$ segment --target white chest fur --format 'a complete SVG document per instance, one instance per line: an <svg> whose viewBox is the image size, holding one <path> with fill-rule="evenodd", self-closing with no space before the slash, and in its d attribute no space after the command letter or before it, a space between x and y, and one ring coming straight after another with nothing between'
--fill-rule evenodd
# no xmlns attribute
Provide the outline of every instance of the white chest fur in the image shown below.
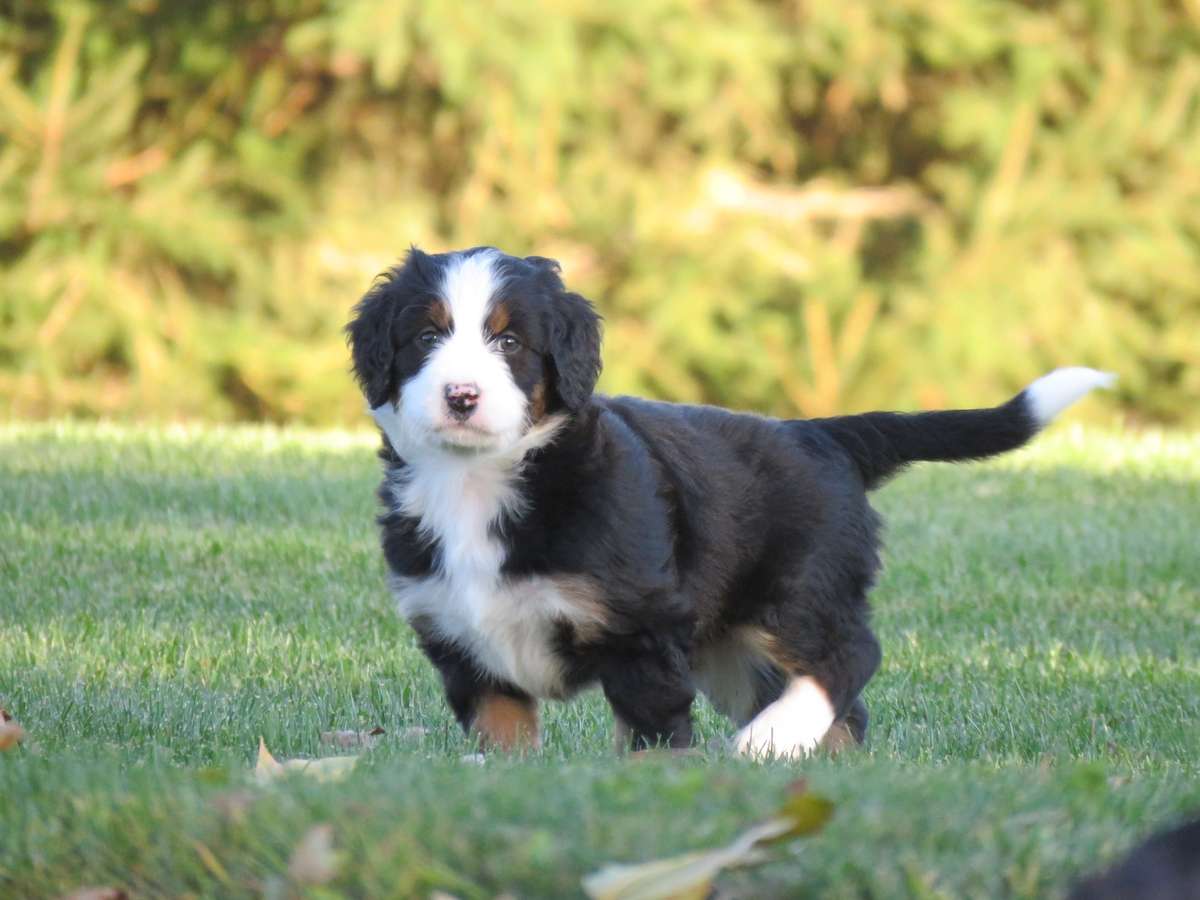
<svg viewBox="0 0 1200 900"><path fill-rule="evenodd" d="M515 579L501 576L504 548L491 529L502 512L518 512L521 502L510 467L480 466L479 462L450 458L406 469L391 486L397 508L419 520L421 531L437 541L439 550L434 573L424 578L392 576L391 583L401 614L411 621L419 616L440 636L467 651L480 667L538 697L562 697L565 693L562 664L552 649L558 623L585 625L595 620L595 608L580 601L577 580L543 576Z"/></svg>

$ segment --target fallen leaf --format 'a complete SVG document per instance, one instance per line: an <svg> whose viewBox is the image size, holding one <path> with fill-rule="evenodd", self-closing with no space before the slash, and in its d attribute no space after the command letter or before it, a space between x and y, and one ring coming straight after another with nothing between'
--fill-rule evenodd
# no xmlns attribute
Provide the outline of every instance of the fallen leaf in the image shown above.
<svg viewBox="0 0 1200 900"><path fill-rule="evenodd" d="M767 840L776 841L809 835L820 830L832 816L834 807L833 802L822 796L805 792L792 794L784 803L779 811L779 817L792 823L790 828L782 834Z"/></svg>
<svg viewBox="0 0 1200 900"><path fill-rule="evenodd" d="M825 798L807 793L793 793L785 802L775 817L750 828L723 847L633 865L617 864L609 865L585 877L581 882L585 893L596 900L703 900L711 894L715 877L724 869L761 863L767 858L760 846L812 833L820 829L832 814L833 804Z"/></svg>
<svg viewBox="0 0 1200 900"><path fill-rule="evenodd" d="M84 887L63 896L59 900L127 900L128 895L123 889L112 887Z"/></svg>
<svg viewBox="0 0 1200 900"><path fill-rule="evenodd" d="M367 731L343 730L320 732L320 743L329 746L335 746L341 749L363 748L368 749L374 745L378 737L385 734L384 729L377 727Z"/></svg>
<svg viewBox="0 0 1200 900"><path fill-rule="evenodd" d="M25 733L22 727L10 719L0 723L0 751L6 751L12 749L23 740Z"/></svg>
<svg viewBox="0 0 1200 900"><path fill-rule="evenodd" d="M298 884L317 885L324 884L333 879L337 873L338 863L337 855L333 848L333 827L328 824L322 824L313 827L303 836L295 848L289 860L287 871L290 878Z"/></svg>
<svg viewBox="0 0 1200 900"><path fill-rule="evenodd" d="M281 762L276 760L266 747L264 740L260 736L260 743L254 776L261 783L271 782L286 774L297 772L321 781L335 781L346 777L354 768L358 760L358 756L338 756L313 759L294 759Z"/></svg>
<svg viewBox="0 0 1200 900"><path fill-rule="evenodd" d="M265 740L260 735L260 742L255 770L256 777L261 781L270 780L282 774L283 767L270 753L265 744Z"/></svg>

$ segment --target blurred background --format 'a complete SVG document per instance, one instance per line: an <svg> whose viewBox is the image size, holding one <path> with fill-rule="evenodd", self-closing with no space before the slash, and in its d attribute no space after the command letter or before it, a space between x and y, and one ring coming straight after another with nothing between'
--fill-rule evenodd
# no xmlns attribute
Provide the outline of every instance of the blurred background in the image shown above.
<svg viewBox="0 0 1200 900"><path fill-rule="evenodd" d="M1056 364L1089 364L1120 372L1120 390L1088 405L1094 419L1131 424L1200 424L1200 0L1077 0L1017 3L952 0L491 2L452 0L140 0L58 3L6 1L0 14L0 416L365 424L341 331L352 303L412 243L433 251L483 244L560 259L569 284L595 300L608 321L602 389L801 416L867 409L991 404Z"/></svg>

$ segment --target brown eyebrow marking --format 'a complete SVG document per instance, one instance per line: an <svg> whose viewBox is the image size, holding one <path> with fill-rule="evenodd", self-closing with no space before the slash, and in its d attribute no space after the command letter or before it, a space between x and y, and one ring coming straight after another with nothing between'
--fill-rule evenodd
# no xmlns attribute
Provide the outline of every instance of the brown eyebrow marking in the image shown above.
<svg viewBox="0 0 1200 900"><path fill-rule="evenodd" d="M487 333L491 335L498 335L502 333L508 328L511 321L511 313L505 301L499 299L493 305L485 322Z"/></svg>
<svg viewBox="0 0 1200 900"><path fill-rule="evenodd" d="M428 315L431 323L444 332L450 332L453 323L450 310L447 304L439 298L432 301L428 308Z"/></svg>

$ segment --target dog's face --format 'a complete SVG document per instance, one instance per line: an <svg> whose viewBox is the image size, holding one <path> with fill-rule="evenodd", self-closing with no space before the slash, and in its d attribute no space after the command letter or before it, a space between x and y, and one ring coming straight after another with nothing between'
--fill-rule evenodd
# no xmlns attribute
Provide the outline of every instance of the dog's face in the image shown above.
<svg viewBox="0 0 1200 900"><path fill-rule="evenodd" d="M520 259L486 247L432 256L413 248L405 262L389 271L360 301L348 329L355 375L375 415L402 458L425 452L481 453L509 451L551 414L577 411L591 394L600 370L599 318L586 299L565 290L554 261L536 257Z"/></svg>

